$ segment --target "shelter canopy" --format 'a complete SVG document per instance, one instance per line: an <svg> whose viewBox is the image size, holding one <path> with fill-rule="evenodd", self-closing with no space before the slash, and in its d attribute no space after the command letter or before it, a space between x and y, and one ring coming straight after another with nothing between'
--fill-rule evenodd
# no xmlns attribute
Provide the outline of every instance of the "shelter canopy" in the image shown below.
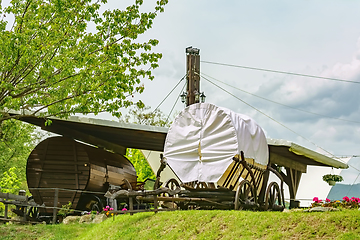
<svg viewBox="0 0 360 240"><path fill-rule="evenodd" d="M168 128L160 127L123 123L114 121L91 118L72 116L67 119L49 118L52 123L49 125L45 126L46 119L40 118L33 116L29 116L20 118L19 120L38 126L43 130L68 137L80 141L110 150L111 150L120 154L125 154L126 148L132 148L157 151L163 151L166 135Z"/></svg>
<svg viewBox="0 0 360 240"><path fill-rule="evenodd" d="M289 141L284 140L280 139L273 139L267 138L269 148L270 156L270 162L276 164L293 169L295 169L301 172L305 173L307 165L320 166L340 168L344 169L349 168L347 164L343 162L338 160L319 153Z"/></svg>
<svg viewBox="0 0 360 240"><path fill-rule="evenodd" d="M131 124L127 124L114 121L74 116L65 119L51 118L52 124L45 126L46 119L34 116L27 116L19 119L19 120L41 127L43 130L58 134L90 144L108 149L118 153L123 153L128 148L133 148L163 152L168 128ZM283 140L267 139L269 147L269 154L270 162L284 166L289 165L296 166L296 169L302 169L301 172L306 172L306 165L334 167L337 168L348 168L348 165L342 162L311 150L296 144L292 142ZM14 111L12 114L16 114Z"/></svg>

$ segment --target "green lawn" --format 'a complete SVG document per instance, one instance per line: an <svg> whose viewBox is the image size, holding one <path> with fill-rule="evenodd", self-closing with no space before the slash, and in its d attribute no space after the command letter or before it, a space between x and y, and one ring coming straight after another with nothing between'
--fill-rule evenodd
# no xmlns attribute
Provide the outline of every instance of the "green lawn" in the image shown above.
<svg viewBox="0 0 360 240"><path fill-rule="evenodd" d="M360 239L360 210L347 210L335 212L314 212L310 213L300 212L261 212L239 211L217 211L183 211L151 213L141 213L133 215L121 215L111 218L100 224L44 225L25 226L17 225L4 225L0 227L0 239L84 239L88 240L107 239L240 239L336 239Z"/></svg>

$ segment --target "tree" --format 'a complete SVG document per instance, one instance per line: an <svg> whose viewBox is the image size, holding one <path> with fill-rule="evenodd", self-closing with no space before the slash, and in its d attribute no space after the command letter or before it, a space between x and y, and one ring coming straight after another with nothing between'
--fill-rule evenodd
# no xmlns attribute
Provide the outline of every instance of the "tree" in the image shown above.
<svg viewBox="0 0 360 240"><path fill-rule="evenodd" d="M158 13L162 12L167 0L160 0L156 4L153 12L141 12L143 0L136 0L134 4L123 10L115 9L100 13L100 8L108 1L76 0L12 0L10 6L4 7L0 0L0 141L0 175L8 170L11 166L15 166L20 179L24 179L26 162L27 157L34 145L34 127L11 120L28 115L38 115L45 118L50 116L65 117L77 113L97 113L105 111L119 117L119 108L129 106L133 103L130 97L135 93L140 93L145 89L140 80L147 77L152 80L151 69L158 67L157 61L161 58L161 54L151 52L152 47L158 44L157 40L151 39L143 43L136 42L137 37L142 34L152 26L154 19ZM9 110L19 110L20 115L8 115ZM90 27L95 30L89 31Z"/></svg>
<svg viewBox="0 0 360 240"><path fill-rule="evenodd" d="M142 182L149 178L155 180L156 178L154 173L140 150L136 149L132 149L128 148L126 154L126 156L133 165L136 171L137 175L137 180L141 182Z"/></svg>
<svg viewBox="0 0 360 240"><path fill-rule="evenodd" d="M21 184L21 183L16 173L16 167L12 167L5 171L0 179L0 187L2 190L2 192L15 194L19 192Z"/></svg>
<svg viewBox="0 0 360 240"><path fill-rule="evenodd" d="M17 120L11 119L12 120L3 121L0 126L0 176L3 176L5 172L9 171L9 169L13 167L16 174L21 182L26 181L26 165L27 159L30 153L43 135L41 133L34 131L36 127L29 124L23 123Z"/></svg>
<svg viewBox="0 0 360 240"><path fill-rule="evenodd" d="M154 79L151 70L158 67L157 61L163 56L159 53L151 52L152 47L158 45L158 40L152 39L142 43L136 41L137 37L149 29L158 13L163 11L168 0L158 0L152 12L141 12L143 0L135 0L134 4L123 10L117 9L100 12L100 7L105 4L108 0L12 0L10 6L4 7L1 3L0 10L0 43L0 122L9 119L29 115L67 117L72 114L79 113L91 113L108 112L116 116L120 116L119 108L130 106L133 102L130 97L135 93L140 93L145 89L140 80L144 78ZM7 114L10 109L20 111L21 115L15 116ZM90 27L96 30L90 31ZM14 20L10 21L13 16Z"/></svg>
<svg viewBox="0 0 360 240"><path fill-rule="evenodd" d="M119 119L120 122L132 123L145 125L160 126L169 126L168 119L166 119L164 114L158 109L151 111L151 108L148 106L139 106L139 105L130 109L128 114ZM157 179L155 175L141 151L137 149L127 149L126 156L134 166L138 177L138 181L143 181L148 178L153 179Z"/></svg>
<svg viewBox="0 0 360 240"><path fill-rule="evenodd" d="M158 109L151 111L149 106L145 106L137 105L136 107L130 108L128 114L127 114L121 119L119 120L128 123L132 123L146 125L159 126L163 127L165 126L169 126L168 119L166 119L164 114Z"/></svg>
<svg viewBox="0 0 360 240"><path fill-rule="evenodd" d="M1 192L8 193L16 194L18 193L20 189L21 183L16 173L16 169L15 167L11 167L1 175L0 180L0 186ZM3 203L0 203L0 213L3 214L4 214L5 206Z"/></svg>

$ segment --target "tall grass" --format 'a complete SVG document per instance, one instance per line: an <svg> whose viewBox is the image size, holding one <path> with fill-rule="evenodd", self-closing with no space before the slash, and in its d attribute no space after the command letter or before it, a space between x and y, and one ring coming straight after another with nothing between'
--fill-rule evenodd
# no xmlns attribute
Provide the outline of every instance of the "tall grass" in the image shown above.
<svg viewBox="0 0 360 240"><path fill-rule="evenodd" d="M312 238L319 239L360 239L360 212L356 210L347 210L336 212L314 212L310 213L302 212L261 212L239 211L217 211L183 211L151 213L141 213L133 215L121 215L111 218L100 224L46 225L24 226L9 225L0 227L0 239L84 239L88 240L107 239L240 239L308 239Z"/></svg>

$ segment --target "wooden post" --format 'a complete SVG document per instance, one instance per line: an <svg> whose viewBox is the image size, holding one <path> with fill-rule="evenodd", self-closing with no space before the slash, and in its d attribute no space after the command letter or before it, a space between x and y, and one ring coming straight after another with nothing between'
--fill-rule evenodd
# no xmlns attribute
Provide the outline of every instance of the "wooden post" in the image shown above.
<svg viewBox="0 0 360 240"><path fill-rule="evenodd" d="M27 210L27 206L21 206L20 208L23 212L23 221L27 221L27 216L26 218ZM26 195L26 191L24 190L19 190L19 196L24 196L26 199L25 203L26 202L27 204L28 200L28 199Z"/></svg>
<svg viewBox="0 0 360 240"><path fill-rule="evenodd" d="M133 212L132 211L134 210L133 205L133 197L129 197L129 205L130 215L133 215Z"/></svg>
<svg viewBox="0 0 360 240"><path fill-rule="evenodd" d="M57 209L58 201L59 189L57 188L55 189L54 202L53 216L53 220L52 223L55 224L57 219Z"/></svg>
<svg viewBox="0 0 360 240"><path fill-rule="evenodd" d="M8 204L5 204L5 208L4 212L5 210L4 214L4 218L7 219L8 217L8 213L7 215L8 211ZM3 199L7 201L9 197L8 198L8 194L7 192L7 197Z"/></svg>
<svg viewBox="0 0 360 240"><path fill-rule="evenodd" d="M267 187L270 173L269 171L265 171L263 175L263 177L261 189L259 195L258 202L262 204L264 204L265 198L266 189Z"/></svg>
<svg viewBox="0 0 360 240"><path fill-rule="evenodd" d="M302 173L302 172L292 168L286 167L286 175L282 172L280 173L283 178L285 183L287 184L289 188L290 202L290 208L295 208L299 207L299 201L296 200L296 195L299 185Z"/></svg>
<svg viewBox="0 0 360 240"><path fill-rule="evenodd" d="M187 61L187 89L186 106L199 102L200 90L200 56L199 54L200 50L192 47L188 47L187 49L186 47Z"/></svg>
<svg viewBox="0 0 360 240"><path fill-rule="evenodd" d="M156 214L158 210L158 202L157 195L154 195L154 210Z"/></svg>

